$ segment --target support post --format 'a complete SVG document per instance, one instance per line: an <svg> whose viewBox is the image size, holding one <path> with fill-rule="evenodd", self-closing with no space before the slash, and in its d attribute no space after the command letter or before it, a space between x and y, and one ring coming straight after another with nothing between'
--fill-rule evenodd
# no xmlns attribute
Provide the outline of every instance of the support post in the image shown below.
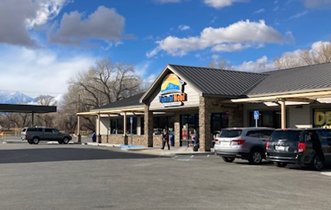
<svg viewBox="0 0 331 210"><path fill-rule="evenodd" d="M31 113L31 119L32 117L31 122L31 127L34 127L34 112Z"/></svg>
<svg viewBox="0 0 331 210"><path fill-rule="evenodd" d="M100 122L101 121L100 118L100 113L98 113L97 123L98 127L98 132L97 130L98 138L98 143L101 143L101 139L100 128L101 127Z"/></svg>
<svg viewBox="0 0 331 210"><path fill-rule="evenodd" d="M281 101L281 127L282 129L286 128L286 108L285 101L283 98Z"/></svg>
<svg viewBox="0 0 331 210"><path fill-rule="evenodd" d="M81 143L81 139L80 128L80 117L78 114L77 119L77 142L80 143Z"/></svg>

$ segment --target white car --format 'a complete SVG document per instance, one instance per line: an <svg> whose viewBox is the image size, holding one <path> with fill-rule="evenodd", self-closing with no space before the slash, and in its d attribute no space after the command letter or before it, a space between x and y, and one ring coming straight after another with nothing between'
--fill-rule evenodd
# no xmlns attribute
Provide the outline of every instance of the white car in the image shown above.
<svg viewBox="0 0 331 210"><path fill-rule="evenodd" d="M273 128L261 127L239 127L235 128L230 128L222 129L220 133L216 135L215 140L214 148L215 154L220 155L225 162L233 162L235 158L239 158L243 159L248 160L250 164L261 164L262 159L265 159L265 153L266 143L274 130Z"/></svg>

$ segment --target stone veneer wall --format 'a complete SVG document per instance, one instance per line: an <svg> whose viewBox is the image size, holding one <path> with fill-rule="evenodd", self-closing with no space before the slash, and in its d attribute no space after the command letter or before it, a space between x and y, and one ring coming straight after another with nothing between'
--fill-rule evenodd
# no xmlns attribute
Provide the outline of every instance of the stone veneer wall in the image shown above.
<svg viewBox="0 0 331 210"><path fill-rule="evenodd" d="M122 134L118 134L118 135L113 134L111 135L102 135L101 138L101 143L120 144L124 144L125 138ZM145 135L132 135L133 145L142 145L146 146L147 144ZM162 146L162 135L153 135L153 146ZM131 143L131 137L129 134L127 137L128 144L130 145ZM169 143L170 145L170 141L169 139Z"/></svg>
<svg viewBox="0 0 331 210"><path fill-rule="evenodd" d="M153 144L154 148L156 146L162 146L162 135L153 135ZM169 139L169 143L170 145L170 141Z"/></svg>
<svg viewBox="0 0 331 210"><path fill-rule="evenodd" d="M176 112L175 114L174 123L175 123L174 128L174 133L175 147L179 147L180 145L180 134L181 130L180 125L180 113Z"/></svg>
<svg viewBox="0 0 331 210"><path fill-rule="evenodd" d="M212 139L210 121L211 123L211 114L214 113L229 112L229 127L239 126L237 127L243 126L243 104L226 103L226 99L220 98L216 98L202 97L201 95L199 106L199 135L200 147L200 151L210 151Z"/></svg>
<svg viewBox="0 0 331 210"><path fill-rule="evenodd" d="M149 106L146 105L145 107L144 116L145 122L144 126L144 130L146 135L145 136L145 146L149 147L153 147L153 112L150 112L149 110Z"/></svg>
<svg viewBox="0 0 331 210"><path fill-rule="evenodd" d="M115 135L117 134L114 134L110 135L102 135L101 138L101 143L119 144L125 144L125 138L127 138L127 143L130 144L131 144L131 137L130 135L126 136L126 137L121 134ZM145 140L145 135L132 135L133 145L147 145L146 141Z"/></svg>

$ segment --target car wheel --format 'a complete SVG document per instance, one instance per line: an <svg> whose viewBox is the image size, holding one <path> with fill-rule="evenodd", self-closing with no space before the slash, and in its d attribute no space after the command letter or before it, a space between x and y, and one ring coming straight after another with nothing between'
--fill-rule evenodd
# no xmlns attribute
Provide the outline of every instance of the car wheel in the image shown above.
<svg viewBox="0 0 331 210"><path fill-rule="evenodd" d="M320 171L324 168L324 162L320 156L319 155L315 155L312 160L311 165L311 167L313 170Z"/></svg>
<svg viewBox="0 0 331 210"><path fill-rule="evenodd" d="M251 151L249 158L249 163L251 164L258 165L256 164L261 164L262 162L262 160L263 156L261 151L255 149Z"/></svg>
<svg viewBox="0 0 331 210"><path fill-rule="evenodd" d="M287 163L281 162L274 162L274 164L278 167L286 167Z"/></svg>
<svg viewBox="0 0 331 210"><path fill-rule="evenodd" d="M233 162L235 158L226 157L222 157L222 159L226 162Z"/></svg>
<svg viewBox="0 0 331 210"><path fill-rule="evenodd" d="M61 140L58 141L59 144L63 144L63 141Z"/></svg>
<svg viewBox="0 0 331 210"><path fill-rule="evenodd" d="M27 140L29 144L33 144L33 141L31 140Z"/></svg>
<svg viewBox="0 0 331 210"><path fill-rule="evenodd" d="M65 138L64 137L62 141L64 144L68 144L69 143L69 139L66 137Z"/></svg>
<svg viewBox="0 0 331 210"><path fill-rule="evenodd" d="M39 143L39 139L36 137L35 136L32 140L33 144L38 144Z"/></svg>

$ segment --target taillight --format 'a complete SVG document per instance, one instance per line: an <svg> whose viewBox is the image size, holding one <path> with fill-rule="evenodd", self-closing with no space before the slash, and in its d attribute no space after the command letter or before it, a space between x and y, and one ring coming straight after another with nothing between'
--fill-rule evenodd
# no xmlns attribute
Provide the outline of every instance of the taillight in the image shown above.
<svg viewBox="0 0 331 210"><path fill-rule="evenodd" d="M304 152L306 149L306 144L304 143L299 143L298 146L298 152Z"/></svg>
<svg viewBox="0 0 331 210"><path fill-rule="evenodd" d="M266 145L266 149L270 148L269 147L269 141L267 141Z"/></svg>
<svg viewBox="0 0 331 210"><path fill-rule="evenodd" d="M231 143L233 145L241 145L246 141L243 139L239 139L241 140L232 140Z"/></svg>
<svg viewBox="0 0 331 210"><path fill-rule="evenodd" d="M220 140L216 139L213 141L217 142Z"/></svg>

